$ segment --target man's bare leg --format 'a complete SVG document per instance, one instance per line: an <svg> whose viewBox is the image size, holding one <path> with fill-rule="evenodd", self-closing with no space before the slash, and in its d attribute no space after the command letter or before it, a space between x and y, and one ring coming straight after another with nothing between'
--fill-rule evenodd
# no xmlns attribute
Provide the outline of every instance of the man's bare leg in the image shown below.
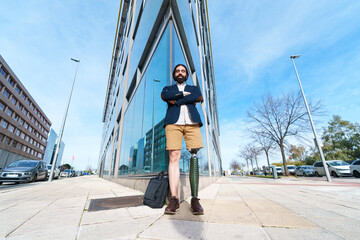
<svg viewBox="0 0 360 240"><path fill-rule="evenodd" d="M179 162L181 155L181 150L169 150L169 167L168 169L169 181L171 196L176 196L174 197L178 198L178 189L180 174L179 166Z"/></svg>

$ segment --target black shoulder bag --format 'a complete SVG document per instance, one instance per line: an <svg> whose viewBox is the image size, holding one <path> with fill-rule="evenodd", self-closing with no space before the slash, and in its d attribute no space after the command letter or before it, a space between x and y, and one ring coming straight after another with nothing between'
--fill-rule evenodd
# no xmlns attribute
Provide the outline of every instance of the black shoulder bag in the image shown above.
<svg viewBox="0 0 360 240"><path fill-rule="evenodd" d="M145 193L143 203L148 206L152 208L162 208L169 190L169 182L168 178L164 176L164 172L160 172L156 177L150 179L150 180Z"/></svg>

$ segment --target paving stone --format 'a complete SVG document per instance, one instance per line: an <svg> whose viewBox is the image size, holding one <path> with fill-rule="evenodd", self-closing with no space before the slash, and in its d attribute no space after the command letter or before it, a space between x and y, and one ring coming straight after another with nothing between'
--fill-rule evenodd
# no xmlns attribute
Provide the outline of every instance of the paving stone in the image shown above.
<svg viewBox="0 0 360 240"><path fill-rule="evenodd" d="M265 200L263 201L250 201L246 202L249 208L255 212L274 213L292 213L294 212L278 204L271 201Z"/></svg>
<svg viewBox="0 0 360 240"><path fill-rule="evenodd" d="M261 221L262 226L277 227L299 228L318 228L318 226L312 222L301 216L296 214L278 213L256 213L257 218Z"/></svg>
<svg viewBox="0 0 360 240"><path fill-rule="evenodd" d="M217 223L240 224L247 225L260 225L260 223L254 214L250 212L249 213L243 212L238 212L232 211L234 212L228 211L222 211L218 209L213 209L210 216L208 220L208 222Z"/></svg>
<svg viewBox="0 0 360 240"><path fill-rule="evenodd" d="M147 206L138 206L136 207L131 207L127 208L127 210L133 218L138 218L150 216L155 216L153 215L160 217L164 212L166 206L165 206L162 208L154 208L154 209Z"/></svg>
<svg viewBox="0 0 360 240"><path fill-rule="evenodd" d="M47 230L43 230L27 233L26 233L19 235L11 235L7 238L5 239L14 240L32 240L36 239L41 240L41 239L62 240L69 240L73 239L75 240L77 235L78 229L79 227L60 228L56 229L46 229L46 226L41 226L40 229L44 228Z"/></svg>
<svg viewBox="0 0 360 240"><path fill-rule="evenodd" d="M305 228L307 229L302 228L298 229L277 228L265 227L264 229L272 239L283 240L290 240L288 239L297 240L304 240L302 239L311 240L325 239L328 240L338 240L342 239L341 237L337 236L337 235L323 229L313 229Z"/></svg>
<svg viewBox="0 0 360 240"><path fill-rule="evenodd" d="M212 223L208 223L203 239L210 240L226 239L227 240L251 239L262 240L262 239L266 240L269 239L266 233L262 230L261 226L245 226L241 224L230 224Z"/></svg>
<svg viewBox="0 0 360 240"><path fill-rule="evenodd" d="M13 235L21 235L27 233L39 231L39 227L45 227L50 230L55 229L67 227L74 227L78 226L81 218L82 213L82 209L71 209L52 209L44 210L37 214L17 229L14 231Z"/></svg>
<svg viewBox="0 0 360 240"><path fill-rule="evenodd" d="M110 222L101 223L97 224L87 225L80 226L79 232L76 240L88 240L111 239L135 239L137 235L141 230L133 219L124 221Z"/></svg>
<svg viewBox="0 0 360 240"><path fill-rule="evenodd" d="M202 239L201 237L206 223L202 222L186 221L177 220L173 220L162 218L146 229L139 235L140 238L161 239L171 239L175 240L184 239Z"/></svg>
<svg viewBox="0 0 360 240"><path fill-rule="evenodd" d="M129 219L133 219L129 213L126 208L122 208L118 209L106 210L90 212L85 211L83 214L81 221L81 225L86 225L93 224L102 223L106 222L121 221Z"/></svg>

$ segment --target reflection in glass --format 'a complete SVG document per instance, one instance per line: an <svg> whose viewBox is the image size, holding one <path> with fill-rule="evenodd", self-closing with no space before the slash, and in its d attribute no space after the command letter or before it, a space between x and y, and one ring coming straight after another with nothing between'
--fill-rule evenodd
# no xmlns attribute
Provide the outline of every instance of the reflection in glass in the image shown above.
<svg viewBox="0 0 360 240"><path fill-rule="evenodd" d="M165 131L163 127L163 122L166 111L167 105L162 99L160 95L163 87L169 84L169 60L170 50L169 27L167 27L151 60L132 99L125 114L123 132L119 169L119 175L136 174L141 174L166 170L168 166L168 154L165 149Z"/></svg>

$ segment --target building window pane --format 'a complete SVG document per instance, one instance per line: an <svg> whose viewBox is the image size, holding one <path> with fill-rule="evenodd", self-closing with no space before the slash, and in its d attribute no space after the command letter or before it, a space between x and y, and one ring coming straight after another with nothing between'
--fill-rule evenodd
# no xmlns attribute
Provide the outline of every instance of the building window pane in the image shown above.
<svg viewBox="0 0 360 240"><path fill-rule="evenodd" d="M12 87L13 85L14 87L15 83L14 80L10 77L9 76L8 81Z"/></svg>
<svg viewBox="0 0 360 240"><path fill-rule="evenodd" d="M6 110L6 114L9 116L11 116L12 112L9 108Z"/></svg>
<svg viewBox="0 0 360 240"><path fill-rule="evenodd" d="M10 123L8 130L12 133L14 132L14 125L13 127Z"/></svg>
<svg viewBox="0 0 360 240"><path fill-rule="evenodd" d="M5 79L7 76L8 75L2 67L0 67L0 73Z"/></svg>
<svg viewBox="0 0 360 240"><path fill-rule="evenodd" d="M6 121L2 120L1 125L3 128L7 128L8 124Z"/></svg>
<svg viewBox="0 0 360 240"><path fill-rule="evenodd" d="M9 98L10 94L4 87L3 94L6 98Z"/></svg>
<svg viewBox="0 0 360 240"><path fill-rule="evenodd" d="M12 96L11 98L11 102L15 105L16 105L17 100Z"/></svg>
<svg viewBox="0 0 360 240"><path fill-rule="evenodd" d="M15 88L15 89L18 94L20 94L21 90L17 85Z"/></svg>
<svg viewBox="0 0 360 240"><path fill-rule="evenodd" d="M1 101L0 104L0 110L4 110L5 106Z"/></svg>

